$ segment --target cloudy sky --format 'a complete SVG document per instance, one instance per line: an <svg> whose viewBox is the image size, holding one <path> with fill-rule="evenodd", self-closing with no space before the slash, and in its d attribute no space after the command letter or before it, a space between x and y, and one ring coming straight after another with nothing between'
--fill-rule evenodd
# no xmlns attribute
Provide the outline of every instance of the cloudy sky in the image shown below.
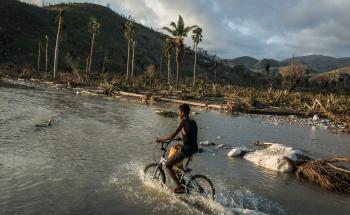
<svg viewBox="0 0 350 215"><path fill-rule="evenodd" d="M81 0L68 0L72 2L90 2L105 5L109 4L112 9L120 13L132 15L137 20L145 25L158 29L167 25L172 21L176 21L180 13L182 15L187 25L197 24L203 28L204 39L200 46L215 54L225 58L231 58L248 55L258 58L270 58L283 59L295 55L321 54L339 57L350 56L350 0ZM36 4L41 4L42 0L22 0ZM45 0L51 3L63 2L61 0ZM191 42L188 38L187 42L190 46Z"/></svg>

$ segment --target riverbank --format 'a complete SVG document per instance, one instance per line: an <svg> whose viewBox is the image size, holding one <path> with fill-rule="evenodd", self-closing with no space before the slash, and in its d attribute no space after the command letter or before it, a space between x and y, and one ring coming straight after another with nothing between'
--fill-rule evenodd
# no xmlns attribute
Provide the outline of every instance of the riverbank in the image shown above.
<svg viewBox="0 0 350 215"><path fill-rule="evenodd" d="M244 113L265 116L266 121L277 125L281 123L300 124L306 126L313 126L330 129L335 133L350 133L349 118L347 110L342 113L335 105L345 106L338 101L345 102L350 99L345 96L330 95L327 101L326 107L322 105L323 98L320 94L312 100L310 95L299 93L291 93L284 91L268 89L268 91L264 92L248 88L229 87L231 89L226 89L227 93L223 92L222 86L217 86L214 93L212 88L207 95L198 96L194 92L159 89L147 90L130 85L126 85L105 83L93 86L77 86L67 82L51 80L30 78L26 79L13 78L7 76L0 79L5 82L18 85L22 85L32 87L46 87L58 89L71 89L78 95L103 96L107 96L114 99L126 98L139 100L145 103L171 103L176 104L187 103L195 107L202 109L207 109L235 114ZM302 102L304 102L304 108L300 107ZM338 113L333 114L331 108Z"/></svg>

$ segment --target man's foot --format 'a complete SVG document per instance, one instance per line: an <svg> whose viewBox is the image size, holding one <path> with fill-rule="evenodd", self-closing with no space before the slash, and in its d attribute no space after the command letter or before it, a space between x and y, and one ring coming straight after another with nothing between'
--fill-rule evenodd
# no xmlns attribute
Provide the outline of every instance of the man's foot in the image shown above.
<svg viewBox="0 0 350 215"><path fill-rule="evenodd" d="M185 192L185 188L181 186L179 187L177 187L173 189L173 192L177 194L183 194Z"/></svg>

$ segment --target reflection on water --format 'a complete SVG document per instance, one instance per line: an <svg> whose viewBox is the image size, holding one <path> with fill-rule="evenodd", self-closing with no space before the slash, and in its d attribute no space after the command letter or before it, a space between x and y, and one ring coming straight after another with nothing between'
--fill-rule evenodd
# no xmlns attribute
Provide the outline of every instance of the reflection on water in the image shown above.
<svg viewBox="0 0 350 215"><path fill-rule="evenodd" d="M173 119L163 118L153 113L158 107L103 98L77 96L71 91L56 91L45 89L4 86L0 85L0 214L181 214L346 214L350 214L349 196L336 194L321 190L318 186L300 181L291 175L278 173L258 167L242 159L228 159L226 150L217 150L213 147L206 148L204 153L196 155L191 165L195 173L201 173L212 179L218 194L215 202L203 200L195 196L179 195L175 196L165 189L150 186L142 180L142 170L144 166L160 156L159 146L153 143L155 137L171 131L178 122ZM300 149L315 158L323 158L337 155L348 156L350 151L349 146L349 137L345 135L334 135L322 129L263 123L260 117L252 116L244 116L234 117L223 114L198 110L199 114L194 116L199 126L199 140L212 140L219 144L228 144L234 146L248 145L257 140L275 141ZM55 117L53 126L38 128L34 125L45 123L51 116Z"/></svg>

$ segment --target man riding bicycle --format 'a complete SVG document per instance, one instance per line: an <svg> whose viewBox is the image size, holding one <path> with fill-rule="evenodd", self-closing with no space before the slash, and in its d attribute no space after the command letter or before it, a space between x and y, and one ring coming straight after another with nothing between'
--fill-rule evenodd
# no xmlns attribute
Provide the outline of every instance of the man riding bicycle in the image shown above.
<svg viewBox="0 0 350 215"><path fill-rule="evenodd" d="M189 117L190 112L190 108L188 104L181 104L179 107L179 117L181 118L181 122L175 131L163 137L157 138L156 142L160 143L169 140L174 139L181 130L183 144L179 146L181 146L181 150L177 150L175 154L169 157L165 165L172 179L176 184L178 186L173 189L174 193L184 193L185 189L181 184L176 176L175 172L172 167L179 162L185 160L183 159L188 158L198 151L197 137L198 129L197 125L195 121Z"/></svg>

